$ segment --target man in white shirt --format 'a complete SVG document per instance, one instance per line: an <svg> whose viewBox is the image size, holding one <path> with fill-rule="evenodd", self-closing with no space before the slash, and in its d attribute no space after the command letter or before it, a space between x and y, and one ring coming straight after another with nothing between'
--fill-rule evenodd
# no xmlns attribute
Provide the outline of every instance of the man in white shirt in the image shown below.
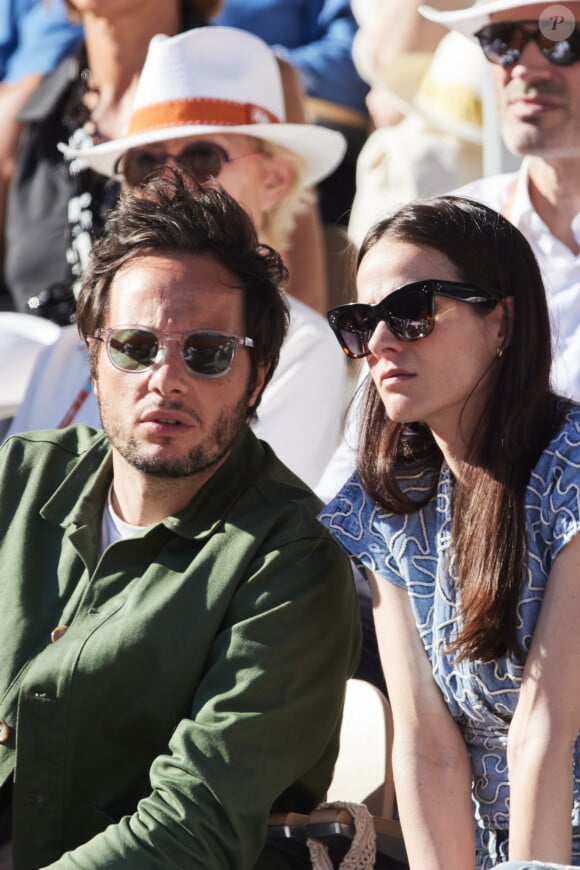
<svg viewBox="0 0 580 870"><path fill-rule="evenodd" d="M580 401L580 28L580 4L577 0L556 6L524 0L489 0L464 10L442 13L424 5L419 11L426 17L479 42L490 64L503 140L509 151L523 158L519 172L486 177L464 186L456 192L484 202L504 214L523 232L532 246L542 270L552 320L554 349L553 384L557 391Z"/></svg>
<svg viewBox="0 0 580 870"><path fill-rule="evenodd" d="M285 123L282 84L274 53L260 38L233 28L197 28L174 37L158 36L152 40L137 90L128 136L75 152L63 147L67 157L87 163L102 174L122 176L125 185L138 185L153 166L166 163L186 167L202 181L211 174L252 216L260 241L283 251L295 218L308 196L304 190L331 172L343 156L345 145L341 134L316 125ZM269 443L281 459L310 486L315 486L338 440L347 386L345 361L324 317L294 297L289 296L290 326L274 377L265 390L254 432ZM101 427L83 347L74 327L65 327L58 342L39 357L26 396L7 434L33 429L59 427L75 422Z"/></svg>

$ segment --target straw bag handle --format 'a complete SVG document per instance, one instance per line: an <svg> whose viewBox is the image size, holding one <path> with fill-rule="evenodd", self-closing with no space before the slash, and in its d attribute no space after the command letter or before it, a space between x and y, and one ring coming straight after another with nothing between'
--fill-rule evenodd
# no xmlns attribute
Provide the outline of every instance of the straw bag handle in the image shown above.
<svg viewBox="0 0 580 870"><path fill-rule="evenodd" d="M336 802L320 804L316 809L345 809L350 813L353 819L355 828L355 834L349 850L339 866L339 870L374 870L376 859L376 836L372 817L367 807L363 804L336 801ZM309 837L306 841L309 850L313 870L335 870L325 844Z"/></svg>

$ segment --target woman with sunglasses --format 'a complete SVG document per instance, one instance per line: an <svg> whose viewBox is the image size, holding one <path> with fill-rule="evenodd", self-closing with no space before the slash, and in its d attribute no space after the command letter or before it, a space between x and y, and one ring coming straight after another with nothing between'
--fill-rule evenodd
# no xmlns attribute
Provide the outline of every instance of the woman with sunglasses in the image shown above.
<svg viewBox="0 0 580 870"><path fill-rule="evenodd" d="M324 511L321 518L369 575L380 654L394 716L393 764L398 807L412 870L488 870L500 862L529 859L580 865L580 699L576 681L579 670L580 577L580 407L550 391L551 337L544 287L534 255L520 231L491 209L464 198L448 196L406 206L368 231L358 258L358 302L329 311L329 321L347 357L366 358L370 376L365 398L357 471Z"/></svg>

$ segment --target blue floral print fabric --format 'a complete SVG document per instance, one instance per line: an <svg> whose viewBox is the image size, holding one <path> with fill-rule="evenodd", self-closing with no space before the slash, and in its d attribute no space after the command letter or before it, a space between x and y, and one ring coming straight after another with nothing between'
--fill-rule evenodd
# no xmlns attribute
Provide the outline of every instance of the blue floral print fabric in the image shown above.
<svg viewBox="0 0 580 870"><path fill-rule="evenodd" d="M458 662L447 651L448 642L456 637L461 621L454 580L454 562L450 536L453 504L453 476L443 463L435 496L422 508L409 515L397 515L383 510L369 497L355 473L319 516L355 560L390 582L407 589L422 642L432 666L433 676L462 732L471 758L479 870L488 870L497 863L507 861L507 841L509 822L509 780L506 754L508 729L517 703L524 665L506 656L491 662L472 660ZM580 529L580 405L572 405L559 432L545 449L535 467L527 487L525 505L528 534L528 567L519 602L518 636L524 652L528 652L552 564L558 553ZM580 738L574 755L573 864L580 867ZM409 473L400 477L401 488L418 499L429 490L432 478L426 471Z"/></svg>

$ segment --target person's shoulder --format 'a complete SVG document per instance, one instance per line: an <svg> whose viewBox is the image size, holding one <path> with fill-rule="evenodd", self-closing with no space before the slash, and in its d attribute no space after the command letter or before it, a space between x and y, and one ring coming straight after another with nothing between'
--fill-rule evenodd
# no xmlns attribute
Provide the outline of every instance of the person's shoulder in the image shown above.
<svg viewBox="0 0 580 870"><path fill-rule="evenodd" d="M284 463L278 457L272 448L267 442L259 440L260 447L263 452L263 460L259 474L254 477L253 484L262 499L268 502L274 507L278 505L293 504L297 508L315 516L322 506L322 502L309 486Z"/></svg>
<svg viewBox="0 0 580 870"><path fill-rule="evenodd" d="M577 488L578 471L580 467L580 403L566 401L562 407L563 415L560 424L541 454L532 472L529 489L542 495L551 490L565 485L564 479L569 480L570 484Z"/></svg>
<svg viewBox="0 0 580 870"><path fill-rule="evenodd" d="M580 528L579 472L580 468L580 405L571 402L556 432L542 453L532 472L526 494L526 508L529 526L536 541L544 539L551 542L553 556Z"/></svg>
<svg viewBox="0 0 580 870"><path fill-rule="evenodd" d="M566 401L566 410L563 416L562 422L545 450L543 455L552 456L560 456L568 454L576 456L580 461L580 403L570 401Z"/></svg>
<svg viewBox="0 0 580 870"><path fill-rule="evenodd" d="M2 457L9 454L13 457L18 456L21 464L32 464L37 465L44 462L54 466L60 459L66 461L77 460L92 450L101 448L104 454L109 448L109 443L104 433L83 425L65 427L64 429L43 429L13 434L4 443L1 449Z"/></svg>
<svg viewBox="0 0 580 870"><path fill-rule="evenodd" d="M381 538L387 527L394 529L414 521L423 509L418 510L416 514L401 515L385 509L374 500L365 488L356 471L334 497L323 509L319 516L322 523L343 540L362 541L370 535L378 534ZM433 487L433 472L423 468L413 468L396 474L400 489L413 500L422 500Z"/></svg>
<svg viewBox="0 0 580 870"><path fill-rule="evenodd" d="M104 434L83 426L57 430L40 430L21 433L9 437L0 448L0 491L5 493L3 500L3 516L18 505L36 515L66 482L74 479L73 492L70 503L76 503L80 493L97 474L102 466L109 461L110 445Z"/></svg>
<svg viewBox="0 0 580 870"><path fill-rule="evenodd" d="M86 355L86 349L85 344L78 331L76 325L72 324L61 327L57 339L44 349L43 365L50 365L53 359L64 360L70 365L71 363L71 354L76 354L78 359L82 353L83 359Z"/></svg>
<svg viewBox="0 0 580 870"><path fill-rule="evenodd" d="M259 458L253 448L254 453L247 453L247 470L248 476L235 511L243 513L249 526L255 521L262 526L265 522L282 539L290 540L298 538L325 538L329 535L317 518L324 503L307 484L280 460L269 444L254 438L258 445Z"/></svg>
<svg viewBox="0 0 580 870"><path fill-rule="evenodd" d="M510 172L481 177L464 185L452 191L452 195L460 196L480 202L493 208L501 209L507 198L512 187L516 182L518 178L518 172Z"/></svg>
<svg viewBox="0 0 580 870"><path fill-rule="evenodd" d="M312 349L316 349L318 353L328 354L330 349L339 361L344 358L340 350L326 318L321 314L308 305L288 294L287 300L290 316L288 335L282 347L282 353L287 353L291 347L295 349L300 345L307 345Z"/></svg>
<svg viewBox="0 0 580 870"><path fill-rule="evenodd" d="M57 65L54 69L44 75L39 84L19 113L18 120L22 123L29 123L40 122L53 115L56 111L60 111L62 104L78 80L81 69L80 57L82 49L80 44L78 50L66 55Z"/></svg>
<svg viewBox="0 0 580 870"><path fill-rule="evenodd" d="M290 315L290 329L294 328L309 327L319 329L329 329L326 318L313 308L290 294L286 294L286 299Z"/></svg>

